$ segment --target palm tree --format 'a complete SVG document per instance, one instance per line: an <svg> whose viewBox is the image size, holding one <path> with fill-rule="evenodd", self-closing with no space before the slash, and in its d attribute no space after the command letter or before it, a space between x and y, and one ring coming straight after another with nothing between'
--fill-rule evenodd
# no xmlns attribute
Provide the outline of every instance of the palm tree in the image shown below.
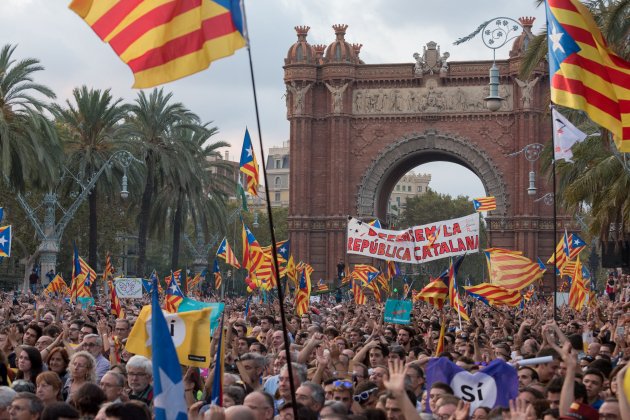
<svg viewBox="0 0 630 420"><path fill-rule="evenodd" d="M16 46L4 45L0 51L0 147L1 153L0 174L16 191L23 191L27 187L43 187L52 185L59 174L59 162L61 151L56 130L50 120L45 117L44 113L50 106L36 96L42 96L46 99L55 99L55 94L48 87L34 82L34 73L44 69L36 59L29 58L18 61L12 57Z"/></svg>
<svg viewBox="0 0 630 420"><path fill-rule="evenodd" d="M122 98L114 100L109 89L103 91L82 86L73 90L74 105L67 99L65 107L54 105L53 110L64 134L64 142L67 164L78 173L81 180L88 179L103 166L115 151L120 150L128 143L123 135L122 124L127 114L127 107L122 104ZM113 193L113 168L108 167L100 178L88 197L89 209L89 246L88 261L92 267L97 268L98 221L97 217L98 205L98 191L101 190L107 197Z"/></svg>
<svg viewBox="0 0 630 420"><path fill-rule="evenodd" d="M197 130L186 130L182 135L182 141L189 145L192 159L191 165L184 172L187 177L178 179L180 185L174 185L177 199L172 221L173 231L173 242L171 264L172 269L177 269L181 237L181 231L185 229L188 218L192 221L195 230L200 229L207 234L211 230L225 233L225 224L221 222L226 219L225 199L226 191L235 191L235 185L231 178L225 175L232 167L220 160L221 154L219 149L223 147L229 147L229 143L221 141L205 144L208 140L219 131L216 127L208 127L208 124L204 124Z"/></svg>
<svg viewBox="0 0 630 420"><path fill-rule="evenodd" d="M156 193L162 188L167 185L169 180L178 178L181 169L190 163L189 155L182 146L182 142L177 137L178 129L190 128L195 131L199 119L181 103L172 103L172 93L165 94L162 89L155 89L147 96L143 90L138 95L134 103L129 107L131 114L127 127L128 133L142 151L142 155L146 166L146 172L139 213L138 250L138 256L137 275L145 275L146 255L148 232L151 210Z"/></svg>

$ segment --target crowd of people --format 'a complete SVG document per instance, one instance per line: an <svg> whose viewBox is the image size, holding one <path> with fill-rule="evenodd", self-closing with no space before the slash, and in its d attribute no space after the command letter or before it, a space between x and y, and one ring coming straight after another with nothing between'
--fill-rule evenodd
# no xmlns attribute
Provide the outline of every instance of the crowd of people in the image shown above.
<svg viewBox="0 0 630 420"><path fill-rule="evenodd" d="M253 419L257 420L322 419L406 419L473 420L498 419L630 419L630 409L623 383L630 354L630 276L622 275L579 314L566 306L559 307L554 321L551 299L531 299L523 308L491 307L478 302L471 304L470 321L461 320L447 305L440 311L423 302L415 302L409 325L384 324L383 305L370 300L364 305L356 305L351 298L340 303L325 294L302 315L296 317L291 296L286 299L286 335L282 326L277 303L247 302L244 297L226 299L223 339L226 343L222 406L211 404L214 364L205 369L181 366L189 419ZM153 392L151 359L125 351L125 343L142 306L149 303L149 299L123 301L126 317L117 320L109 314L107 299L96 298L95 305L84 308L62 299L32 295L30 291L22 294L5 293L1 296L0 319L0 419L54 419L143 420L152 418ZM445 357L467 372L479 372L498 358L511 365L518 379L518 394L506 405L477 405L447 382L427 383L433 358ZM535 365L522 361L534 358L545 358ZM289 341L289 355L286 351L285 336ZM216 352L216 340L212 340L212 352Z"/></svg>

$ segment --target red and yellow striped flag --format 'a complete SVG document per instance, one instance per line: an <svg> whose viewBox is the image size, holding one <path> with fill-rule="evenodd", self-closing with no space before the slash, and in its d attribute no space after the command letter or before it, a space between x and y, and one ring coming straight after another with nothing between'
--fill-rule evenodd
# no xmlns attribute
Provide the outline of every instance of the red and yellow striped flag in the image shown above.
<svg viewBox="0 0 630 420"><path fill-rule="evenodd" d="M69 291L67 285L63 279L60 274L57 274L53 280L46 286L45 292L49 294L56 294L60 296L68 295Z"/></svg>
<svg viewBox="0 0 630 420"><path fill-rule="evenodd" d="M574 109L585 111L591 120L605 128L612 133L618 148L621 152L630 152L630 64L622 59L610 50L597 24L586 7L578 0L548 0L546 3L549 58L549 71L551 82L551 99L554 103Z"/></svg>
<svg viewBox="0 0 630 420"><path fill-rule="evenodd" d="M103 274L103 282L109 284L114 275L114 268L111 262L111 256L109 252L108 251L106 255L106 259L105 268Z"/></svg>
<svg viewBox="0 0 630 420"><path fill-rule="evenodd" d="M109 44L124 63L130 67L135 77L134 88L146 88L176 80L206 69L212 61L231 55L237 50L245 46L243 20L238 0L162 0L158 1L122 0L73 0L69 7L85 21L103 41Z"/></svg>
<svg viewBox="0 0 630 420"><path fill-rule="evenodd" d="M522 290L541 278L545 272L537 263L532 261L519 253L506 252L505 250L499 251L490 251L486 250L485 253L487 259L489 270L489 275L492 284L511 290L517 291Z"/></svg>
<svg viewBox="0 0 630 420"><path fill-rule="evenodd" d="M575 270L572 275L572 279L571 288L569 294L569 306L575 310L580 311L583 307L586 300L586 296L588 292L582 274L582 267L578 256Z"/></svg>
<svg viewBox="0 0 630 420"><path fill-rule="evenodd" d="M440 333L436 349L435 357L438 357L444 350L444 343L445 331L446 323L444 319L442 319L441 322Z"/></svg>
<svg viewBox="0 0 630 420"><path fill-rule="evenodd" d="M111 287L110 291L111 303L111 314L115 315L117 319L125 318L124 311L121 306L120 302L117 296L116 289L115 287Z"/></svg>
<svg viewBox="0 0 630 420"><path fill-rule="evenodd" d="M517 291L510 290L494 285L487 283L482 283L472 286L464 286L465 291L474 297L483 301L484 299L490 305L494 305L498 306L502 305L513 306L518 306L522 300L520 293Z"/></svg>
<svg viewBox="0 0 630 420"><path fill-rule="evenodd" d="M361 282L356 280L352 280L352 290L354 298L355 303L358 305L365 305L366 301L366 298L361 286Z"/></svg>
<svg viewBox="0 0 630 420"><path fill-rule="evenodd" d="M448 288L444 282L440 279L434 279L426 286L421 290L413 297L413 302L420 301L420 300L428 303L438 309L442 309L445 301L448 295Z"/></svg>

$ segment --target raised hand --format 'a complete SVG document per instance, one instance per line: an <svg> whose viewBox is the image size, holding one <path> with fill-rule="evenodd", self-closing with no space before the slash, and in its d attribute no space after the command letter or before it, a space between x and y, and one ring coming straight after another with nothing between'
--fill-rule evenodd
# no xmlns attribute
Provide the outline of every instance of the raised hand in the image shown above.
<svg viewBox="0 0 630 420"><path fill-rule="evenodd" d="M383 381L386 388L393 393L397 395L401 395L405 393L405 374L406 370L403 362L397 359L393 359L388 361L389 371L389 378Z"/></svg>
<svg viewBox="0 0 630 420"><path fill-rule="evenodd" d="M510 413L510 420L527 420L527 402L521 399L517 399L509 401Z"/></svg>
<svg viewBox="0 0 630 420"><path fill-rule="evenodd" d="M470 402L466 402L462 400L461 399L458 403L456 410L451 418L451 419L456 420L468 420L469 416L470 408Z"/></svg>

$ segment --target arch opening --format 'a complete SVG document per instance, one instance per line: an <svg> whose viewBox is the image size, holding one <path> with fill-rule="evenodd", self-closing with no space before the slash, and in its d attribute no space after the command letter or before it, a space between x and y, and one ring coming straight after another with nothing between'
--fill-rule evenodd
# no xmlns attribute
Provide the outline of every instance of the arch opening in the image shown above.
<svg viewBox="0 0 630 420"><path fill-rule="evenodd" d="M508 212L509 202L507 189L501 173L488 155L469 141L452 135L438 133L434 131L428 131L422 134L415 134L402 138L383 149L364 173L357 196L357 214L361 217L368 217L375 216L382 220L386 220L389 198L399 180L410 171L420 165L438 161L443 161L460 165L474 173L480 180L487 195L494 195L497 199L497 215L507 216Z"/></svg>

